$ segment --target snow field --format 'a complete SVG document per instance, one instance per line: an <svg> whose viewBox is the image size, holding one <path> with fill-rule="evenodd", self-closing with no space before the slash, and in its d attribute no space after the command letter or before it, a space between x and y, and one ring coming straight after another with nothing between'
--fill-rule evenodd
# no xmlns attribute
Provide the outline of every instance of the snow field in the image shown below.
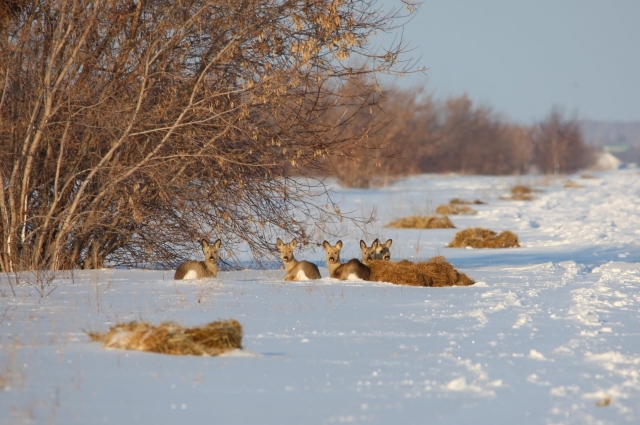
<svg viewBox="0 0 640 425"><path fill-rule="evenodd" d="M375 211L377 220L367 237L354 228L345 228L343 259L360 256L358 241L393 238L392 259L426 259L439 254L478 282L473 287L417 288L367 282L342 282L331 279L284 283L284 270L249 270L219 273L216 279L174 282L172 271L114 270L77 271L58 274L52 284L53 292L42 299L35 287L24 284L10 288L6 274L0 287L0 423L116 424L185 422L227 424L373 424L476 423L499 424L636 424L640 417L640 176L635 169L598 174L596 179L571 178L586 187L579 189L564 189L562 179L449 176L415 176L379 190L336 189L342 211ZM242 351L215 358L166 356L147 353L105 350L87 339L84 330L106 330L112 323L142 319L154 323L169 319L189 327L228 317L240 320L245 332ZM454 197L485 200L476 216L450 216L459 229L425 230L386 229L383 224L404 215L425 214ZM523 248L500 250L445 249L455 232L470 225L516 232ZM515 183L526 183L542 190L532 202L498 200ZM318 262L322 276L328 276L322 248L296 253L296 258ZM26 273L21 280L36 279Z"/></svg>

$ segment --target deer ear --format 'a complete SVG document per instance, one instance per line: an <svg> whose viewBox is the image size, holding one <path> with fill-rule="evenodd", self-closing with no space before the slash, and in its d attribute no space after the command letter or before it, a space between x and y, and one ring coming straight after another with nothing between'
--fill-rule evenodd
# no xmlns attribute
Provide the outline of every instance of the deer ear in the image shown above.
<svg viewBox="0 0 640 425"><path fill-rule="evenodd" d="M282 247L284 244L280 238L277 238L277 242L276 244L278 248Z"/></svg>
<svg viewBox="0 0 640 425"><path fill-rule="evenodd" d="M339 250L341 250L343 246L343 244L341 240L339 240L336 244L336 248Z"/></svg>
<svg viewBox="0 0 640 425"><path fill-rule="evenodd" d="M214 249L217 250L220 248L221 244L221 240L219 239L217 239L213 246L214 246Z"/></svg>
<svg viewBox="0 0 640 425"><path fill-rule="evenodd" d="M385 243L384 246L388 248L391 247L392 243L392 239L388 239Z"/></svg>
<svg viewBox="0 0 640 425"><path fill-rule="evenodd" d="M289 245L293 248L295 248L297 245L297 240L294 238L290 243Z"/></svg>
<svg viewBox="0 0 640 425"><path fill-rule="evenodd" d="M209 244L207 240L206 239L202 239L201 241L201 245L203 249L209 246Z"/></svg>
<svg viewBox="0 0 640 425"><path fill-rule="evenodd" d="M372 244L372 248L378 248L380 245L380 243L378 239L377 240L376 238Z"/></svg>
<svg viewBox="0 0 640 425"><path fill-rule="evenodd" d="M323 248L326 250L331 246L330 243L325 240L324 240L322 244Z"/></svg>
<svg viewBox="0 0 640 425"><path fill-rule="evenodd" d="M360 240L360 246L361 250L367 249L365 248L367 247L365 242L362 240Z"/></svg>

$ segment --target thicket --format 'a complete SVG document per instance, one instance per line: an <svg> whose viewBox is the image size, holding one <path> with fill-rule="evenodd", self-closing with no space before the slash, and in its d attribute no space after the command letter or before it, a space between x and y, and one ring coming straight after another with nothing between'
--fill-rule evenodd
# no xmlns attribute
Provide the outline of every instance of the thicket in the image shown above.
<svg viewBox="0 0 640 425"><path fill-rule="evenodd" d="M6 0L0 2L0 270L96 268L106 265L176 265L192 253L201 237L222 238L224 247L244 245L259 259L272 252L275 235L290 234L304 245L313 231L341 213L326 205L325 194L314 180L290 177L323 173L329 156L348 158L353 145L373 146L366 138L376 130L374 119L383 93L375 78L378 73L404 73L414 68L402 56L405 45L401 39L386 48L370 44L374 34L394 32L414 10L382 12L373 0Z"/></svg>
<svg viewBox="0 0 640 425"><path fill-rule="evenodd" d="M346 185L364 187L383 184L399 176L415 173L434 173L453 172L467 174L502 175L523 174L535 171L546 173L571 173L588 166L594 162L594 149L585 143L576 119L564 117L560 111L554 109L549 116L532 126L514 124L485 105L476 106L466 94L439 101L416 90L397 90L389 92L380 102L379 115L372 118L375 122L384 123L383 129L371 137L370 144L381 148L372 150L365 146L352 146L352 158L332 158L336 176Z"/></svg>

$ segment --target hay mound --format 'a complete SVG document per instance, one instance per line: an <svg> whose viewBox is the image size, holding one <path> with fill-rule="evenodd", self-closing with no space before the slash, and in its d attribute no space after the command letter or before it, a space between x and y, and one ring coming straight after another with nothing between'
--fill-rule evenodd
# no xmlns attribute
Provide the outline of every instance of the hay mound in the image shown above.
<svg viewBox="0 0 640 425"><path fill-rule="evenodd" d="M468 247L477 248L503 248L518 247L520 246L517 235L510 231L504 231L499 234L491 230L480 228L470 228L459 232L454 236L454 240L446 247L455 248L464 248Z"/></svg>
<svg viewBox="0 0 640 425"><path fill-rule="evenodd" d="M572 180L567 180L566 182L565 180L564 187L567 188L584 188L584 186L579 184L576 182Z"/></svg>
<svg viewBox="0 0 640 425"><path fill-rule="evenodd" d="M435 216L411 216L409 217L405 217L387 224L386 227L395 228L406 228L429 229L454 228L455 227L449 218L445 216L441 217Z"/></svg>
<svg viewBox="0 0 640 425"><path fill-rule="evenodd" d="M399 285L431 287L458 286L467 286L476 283L465 274L459 272L441 256L430 259L426 262L413 263L405 260L396 263L382 260L376 260L372 261L367 264L371 270L370 281L377 281L388 282Z"/></svg>
<svg viewBox="0 0 640 425"><path fill-rule="evenodd" d="M455 199L451 199L449 203L452 205L458 204L467 205L473 204L476 205L483 205L486 203L482 201L477 199L473 201L469 201L458 198L453 198Z"/></svg>
<svg viewBox="0 0 640 425"><path fill-rule="evenodd" d="M438 206L435 211L437 214L450 215L473 215L477 214L477 211L470 207L466 205L462 204L444 204Z"/></svg>
<svg viewBox="0 0 640 425"><path fill-rule="evenodd" d="M530 187L522 185L516 185L511 188L511 191L512 195L524 195L533 193L533 191Z"/></svg>
<svg viewBox="0 0 640 425"><path fill-rule="evenodd" d="M215 356L227 351L241 348L242 332L242 326L235 319L224 321L215 321L200 327L184 328L172 322L164 322L157 326L142 322L133 321L128 323L122 323L114 325L105 333L89 332L87 333L91 340L102 342L107 349L124 349L176 355L188 355Z"/></svg>
<svg viewBox="0 0 640 425"><path fill-rule="evenodd" d="M533 196L533 191L530 187L522 185L517 185L512 187L510 191L512 196L508 197L501 197L501 199L510 200L518 200L525 201L534 200L536 196Z"/></svg>

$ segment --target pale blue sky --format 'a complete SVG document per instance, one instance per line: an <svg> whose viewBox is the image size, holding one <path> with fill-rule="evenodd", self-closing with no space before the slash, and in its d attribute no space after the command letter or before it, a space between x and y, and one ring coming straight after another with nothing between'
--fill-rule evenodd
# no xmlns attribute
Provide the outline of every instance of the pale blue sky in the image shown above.
<svg viewBox="0 0 640 425"><path fill-rule="evenodd" d="M425 0L416 16L405 28L404 37L414 49L412 56L421 56L420 63L429 68L426 76L414 76L398 82L402 86L423 84L438 97L468 93L475 102L492 106L494 110L518 122L530 123L547 115L554 104L569 113L577 112L579 118L624 121L640 120L640 0ZM401 0L380 0L379 6L399 5Z"/></svg>

